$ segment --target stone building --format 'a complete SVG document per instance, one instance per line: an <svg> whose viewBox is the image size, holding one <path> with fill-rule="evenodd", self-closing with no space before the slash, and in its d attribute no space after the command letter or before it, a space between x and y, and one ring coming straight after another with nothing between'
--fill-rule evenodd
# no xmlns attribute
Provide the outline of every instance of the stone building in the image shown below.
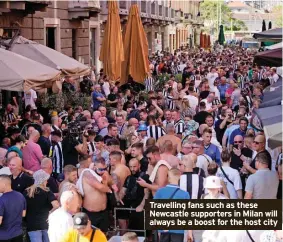
<svg viewBox="0 0 283 242"><path fill-rule="evenodd" d="M125 28L130 7L133 4L138 4L140 10L140 14L147 37L149 46L149 54L158 50L167 50L171 52L183 46L189 45L192 46L195 44L195 29L198 28L197 18L199 10L199 5L200 1L196 0L179 1L175 0L135 0L129 1L119 1L120 15L122 28ZM102 29L101 38L103 38L103 29L106 23L107 17L107 3L101 0L101 14L100 18L102 22Z"/></svg>
<svg viewBox="0 0 283 242"><path fill-rule="evenodd" d="M82 62L83 63L93 65L98 64L100 27L99 19L100 5L99 0L78 0L60 1L54 0L50 1L30 0L31 1L0 1L0 29L3 35L11 38L17 27L14 26L20 26L21 35L28 39L33 40L61 52Z"/></svg>
<svg viewBox="0 0 283 242"><path fill-rule="evenodd" d="M12 37L17 28L20 28L21 35L28 39L36 41L76 59L81 62L88 65L95 65L100 69L99 54L105 26L107 18L107 4L106 0L72 0L64 1L54 0L50 1L36 0L24 0L20 1L0 1L0 36ZM168 50L172 52L182 46L188 45L193 46L199 38L196 38L196 34L200 32L197 20L199 9L199 0L134 0L120 1L119 4L122 30L124 29L131 4L138 4L141 14L142 20L149 44L149 54L158 50Z"/></svg>

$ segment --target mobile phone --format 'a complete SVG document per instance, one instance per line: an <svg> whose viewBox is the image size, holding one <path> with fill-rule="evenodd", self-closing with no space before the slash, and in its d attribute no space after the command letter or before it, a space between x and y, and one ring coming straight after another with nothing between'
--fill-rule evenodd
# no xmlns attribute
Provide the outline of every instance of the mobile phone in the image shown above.
<svg viewBox="0 0 283 242"><path fill-rule="evenodd" d="M233 147L237 149L238 149L238 144L234 144Z"/></svg>

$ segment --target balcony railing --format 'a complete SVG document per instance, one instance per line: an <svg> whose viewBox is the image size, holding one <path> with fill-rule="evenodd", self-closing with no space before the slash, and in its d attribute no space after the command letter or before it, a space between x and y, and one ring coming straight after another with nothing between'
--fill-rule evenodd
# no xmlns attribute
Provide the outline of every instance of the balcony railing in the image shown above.
<svg viewBox="0 0 283 242"><path fill-rule="evenodd" d="M99 0L69 0L68 4L69 12L69 19L80 19L78 20L84 19L88 19L91 17L95 17L100 11L100 4Z"/></svg>
<svg viewBox="0 0 283 242"><path fill-rule="evenodd" d="M82 8L82 9L86 8L91 9L93 8L100 9L100 4L99 0L69 0L69 9L76 8Z"/></svg>
<svg viewBox="0 0 283 242"><path fill-rule="evenodd" d="M35 13L37 11L46 11L46 7L52 3L51 1L35 0L15 1L2 1L4 0L0 1L0 16L2 12L3 13L8 13L15 10L15 11L20 12L24 14L24 16Z"/></svg>

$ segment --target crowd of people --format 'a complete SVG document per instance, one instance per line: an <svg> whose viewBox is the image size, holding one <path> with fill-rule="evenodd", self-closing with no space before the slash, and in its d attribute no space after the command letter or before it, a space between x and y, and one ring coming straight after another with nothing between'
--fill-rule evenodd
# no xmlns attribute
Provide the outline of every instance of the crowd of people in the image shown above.
<svg viewBox="0 0 283 242"><path fill-rule="evenodd" d="M282 78L276 73L276 69L268 66L258 66L253 64L254 51L244 49L237 46L223 48L216 45L216 49L206 50L197 48L178 50L173 54L162 52L150 57L150 73L144 82L145 90L131 82L119 87L119 81L113 82L103 75L103 70L98 74L95 69L90 77L86 77L77 85L73 77L67 77L63 84L63 92L71 94L78 91L92 98L92 106L85 110L80 106L65 105L64 110L50 110L49 115L42 114L37 106L38 100L36 92L31 90L24 94L24 110L19 114L17 97L13 99L6 107L1 119L0 179L0 241L18 242L27 241L36 242L93 241L102 242L107 240L114 230L122 237L121 241L137 242L137 235L155 241L157 236L160 242L199 241L231 241L231 234L218 231L205 231L197 235L197 231L172 230L160 231L153 236L153 231L145 231L144 210L145 199L282 199L282 147L271 150L267 147L265 133L252 125L253 110L259 108L264 96L263 89ZM237 235L233 235L235 242L240 238L251 235L252 241L282 241L282 231L240 231Z"/></svg>

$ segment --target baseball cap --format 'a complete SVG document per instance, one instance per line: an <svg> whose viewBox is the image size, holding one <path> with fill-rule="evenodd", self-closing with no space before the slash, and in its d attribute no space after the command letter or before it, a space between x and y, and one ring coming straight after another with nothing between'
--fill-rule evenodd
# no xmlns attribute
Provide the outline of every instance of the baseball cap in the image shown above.
<svg viewBox="0 0 283 242"><path fill-rule="evenodd" d="M75 230L76 229L85 228L87 226L89 219L88 215L86 213L78 212L80 213L76 213L73 218L73 222Z"/></svg>
<svg viewBox="0 0 283 242"><path fill-rule="evenodd" d="M147 126L144 124L140 124L138 128L137 132L146 131L147 131Z"/></svg>

